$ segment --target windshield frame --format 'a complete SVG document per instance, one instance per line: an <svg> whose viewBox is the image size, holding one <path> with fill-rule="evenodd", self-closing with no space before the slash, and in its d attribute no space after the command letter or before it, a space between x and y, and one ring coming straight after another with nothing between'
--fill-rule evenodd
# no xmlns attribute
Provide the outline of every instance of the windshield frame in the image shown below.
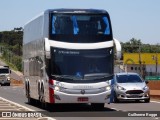
<svg viewBox="0 0 160 120"><path fill-rule="evenodd" d="M109 76L103 76L98 78L98 77L95 79L89 80L83 79L75 80L71 78L67 77L59 76L56 77L56 75L51 75L51 78L57 81L62 82L75 83L91 83L104 82L108 81L112 79L113 79L114 74L113 76L113 74Z"/></svg>
<svg viewBox="0 0 160 120"><path fill-rule="evenodd" d="M82 50L73 50L75 51L69 50L74 55L64 55L68 53L68 51L63 52L62 50L65 50L61 48L56 48L52 47L51 50L51 70L50 68L51 73L50 73L52 78L61 81L65 81L74 83L78 83L89 82L87 83L96 82L105 81L113 79L113 62L114 56L113 58L113 53L111 53L103 57L97 53L98 55L94 57L92 54L95 54L94 51L97 51L93 49L92 51L90 50L84 50L83 53ZM82 62L85 61L84 58L88 59L90 62L91 60L89 59L95 59L98 61L100 60L98 59L102 59L102 61L106 61L107 58L110 59L106 63L105 67L104 68L100 68L100 71L98 72L93 71L93 72L86 70L87 69L85 68L90 69L90 65L92 65L94 62L89 65L88 66L85 65L90 63L88 61L84 62ZM60 57L77 57L77 59L71 58L68 59L64 58L64 60L70 60L73 59L69 65L68 62L64 63L64 61L62 63L58 63L58 64L54 61L56 60L55 57L58 56L54 54L58 54ZM98 67L102 66L102 65L104 62L100 63L99 61L98 64L95 60L96 65L98 65ZM60 73L56 72L56 67L54 69L54 66L57 66L60 71ZM111 50L113 50L113 47L109 48L105 48L101 49L104 50L108 49L108 51ZM80 55L75 55L77 51L81 52ZM76 61L80 56L82 60L83 59L83 61L80 60L81 61ZM68 69L69 69L70 65L72 65L74 66L71 66L70 71L64 72ZM80 65L86 66L86 67L79 68ZM109 67L108 65L108 62L112 61L111 62ZM62 71L61 72L62 68L65 68L66 70ZM89 52L85 55L85 51ZM58 51L59 53L60 51L62 55L59 55ZM57 53L52 53L56 50ZM88 57L87 54L91 55L91 56ZM105 53L101 53L103 54L107 53L106 51ZM76 66L74 65L80 63ZM100 57L100 58L96 58L96 57ZM63 56L62 51L64 54ZM60 65L62 65L63 66L58 66ZM60 59L62 58L57 58ZM78 67L78 72L77 70ZM67 67L66 65L67 63ZM89 53L90 52L92 53ZM62 64L63 63L65 64ZM81 75L78 75L79 74Z"/></svg>
<svg viewBox="0 0 160 120"><path fill-rule="evenodd" d="M50 13L49 20L49 39L52 40L64 42L79 43L92 43L103 42L113 40L112 29L110 18L108 14L102 13L101 14L93 13L95 14L91 13ZM108 21L110 34L109 35L99 34L94 34L96 35L92 34L54 34L53 36L52 31L52 16L56 15L55 16L57 15L58 16L62 15L67 16L86 15L103 16L101 17L105 16L106 17ZM92 39L96 38L95 39L95 40Z"/></svg>

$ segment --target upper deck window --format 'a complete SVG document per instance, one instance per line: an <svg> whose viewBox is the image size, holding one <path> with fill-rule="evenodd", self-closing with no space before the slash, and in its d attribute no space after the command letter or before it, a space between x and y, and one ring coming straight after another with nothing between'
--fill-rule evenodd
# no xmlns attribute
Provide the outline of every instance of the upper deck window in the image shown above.
<svg viewBox="0 0 160 120"><path fill-rule="evenodd" d="M109 35L110 33L109 21L107 17L105 16L90 16L86 15L70 16L64 16L59 15L61 16L52 16L52 34L75 34L73 35L82 34L86 35L89 34L102 34Z"/></svg>
<svg viewBox="0 0 160 120"><path fill-rule="evenodd" d="M104 14L102 15L96 15L90 14L92 15L84 14L86 15L78 14L73 15L67 14L52 14L50 20L51 25L50 28L50 37L55 40L67 42L76 42L77 39L80 42L98 42L107 41L106 37L112 37L111 28L110 22L108 16Z"/></svg>

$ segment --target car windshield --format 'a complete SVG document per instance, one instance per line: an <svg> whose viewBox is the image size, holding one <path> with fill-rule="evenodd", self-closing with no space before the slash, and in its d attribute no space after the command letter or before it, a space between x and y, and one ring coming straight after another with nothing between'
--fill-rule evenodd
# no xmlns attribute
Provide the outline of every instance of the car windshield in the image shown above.
<svg viewBox="0 0 160 120"><path fill-rule="evenodd" d="M141 76L135 75L131 75L127 74L129 75L118 75L116 76L118 84L119 83L139 83L143 82L141 78L139 77Z"/></svg>
<svg viewBox="0 0 160 120"><path fill-rule="evenodd" d="M107 77L113 75L113 56L112 52L113 50L112 48L108 48L95 50L72 50L64 49L52 48L51 68L51 75L60 78L64 78L64 77L69 79L70 78L76 80L93 80L93 78L95 79Z"/></svg>
<svg viewBox="0 0 160 120"><path fill-rule="evenodd" d="M102 14L97 15L91 14L52 14L50 20L50 39L66 42L81 43L87 43L102 42L113 39L112 38L112 34L111 27L110 23L109 16Z"/></svg>
<svg viewBox="0 0 160 120"><path fill-rule="evenodd" d="M0 74L8 74L9 73L9 69L2 68L4 69L0 69Z"/></svg>

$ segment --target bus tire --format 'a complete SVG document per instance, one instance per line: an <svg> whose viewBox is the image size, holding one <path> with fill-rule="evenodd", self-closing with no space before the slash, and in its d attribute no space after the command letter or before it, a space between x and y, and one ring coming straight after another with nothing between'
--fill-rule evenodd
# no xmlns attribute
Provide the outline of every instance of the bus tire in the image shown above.
<svg viewBox="0 0 160 120"><path fill-rule="evenodd" d="M44 85L42 84L41 86L39 98L40 103L40 107L43 109L47 109L47 107L48 107L46 102L45 102L44 89Z"/></svg>
<svg viewBox="0 0 160 120"><path fill-rule="evenodd" d="M38 82L38 95L40 96L41 93L40 92L41 88L40 90L40 82Z"/></svg>
<svg viewBox="0 0 160 120"><path fill-rule="evenodd" d="M30 92L29 81L27 81L26 84L26 93L28 104L32 104L30 105L34 104L34 99L30 97Z"/></svg>
<svg viewBox="0 0 160 120"><path fill-rule="evenodd" d="M29 92L28 87L28 83L29 82L25 81L25 90L26 96L28 99Z"/></svg>
<svg viewBox="0 0 160 120"><path fill-rule="evenodd" d="M30 91L29 82L27 82L27 86L26 89L27 87L26 92L27 99L29 104L33 103L32 102L30 95Z"/></svg>

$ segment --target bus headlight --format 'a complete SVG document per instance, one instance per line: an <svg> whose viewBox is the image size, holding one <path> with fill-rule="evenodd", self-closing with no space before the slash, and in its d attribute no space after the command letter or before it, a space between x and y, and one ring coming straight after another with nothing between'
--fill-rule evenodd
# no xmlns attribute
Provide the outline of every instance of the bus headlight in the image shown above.
<svg viewBox="0 0 160 120"><path fill-rule="evenodd" d="M52 88L56 91L64 92L65 90L65 88L58 86L53 86Z"/></svg>
<svg viewBox="0 0 160 120"><path fill-rule="evenodd" d="M54 90L59 91L60 91L60 88L57 86L55 86Z"/></svg>
<svg viewBox="0 0 160 120"><path fill-rule="evenodd" d="M112 89L111 88L110 86L106 86L106 90L108 91Z"/></svg>

